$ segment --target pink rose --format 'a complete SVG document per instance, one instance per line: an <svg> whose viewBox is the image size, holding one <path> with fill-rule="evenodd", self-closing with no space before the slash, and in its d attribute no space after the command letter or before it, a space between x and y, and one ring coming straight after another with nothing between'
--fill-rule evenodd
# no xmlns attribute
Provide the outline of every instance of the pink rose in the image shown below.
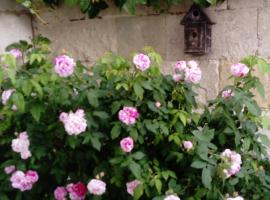
<svg viewBox="0 0 270 200"><path fill-rule="evenodd" d="M95 195L99 195L99 196L105 193L106 189L106 183L100 180L96 179L93 179L88 183L87 188L90 193Z"/></svg>
<svg viewBox="0 0 270 200"><path fill-rule="evenodd" d="M66 191L65 187L57 187L54 192L54 196L56 200L66 200L67 191Z"/></svg>
<svg viewBox="0 0 270 200"><path fill-rule="evenodd" d="M131 125L136 123L136 120L139 116L138 110L136 108L132 107L125 107L121 110L120 110L118 114L119 120L127 125Z"/></svg>
<svg viewBox="0 0 270 200"><path fill-rule="evenodd" d="M233 76L238 77L244 77L248 74L249 70L249 69L245 64L241 63L238 63L231 66L231 72Z"/></svg>
<svg viewBox="0 0 270 200"><path fill-rule="evenodd" d="M82 182L79 182L75 184L69 184L67 188L67 189L70 194L70 199L75 200L83 200L85 197L87 192L87 188L86 187Z"/></svg>
<svg viewBox="0 0 270 200"><path fill-rule="evenodd" d="M84 112L82 109L78 109L75 113L71 112L67 113L62 112L59 117L60 121L62 121L64 124L65 129L68 134L71 135L78 135L81 133L86 131L87 126L87 122L84 116L85 116Z"/></svg>
<svg viewBox="0 0 270 200"><path fill-rule="evenodd" d="M185 72L185 71L187 67L186 61L178 61L175 65L174 71L176 72L174 73L178 73Z"/></svg>
<svg viewBox="0 0 270 200"><path fill-rule="evenodd" d="M148 56L144 54L139 54L135 55L133 59L133 63L135 64L136 68L142 71L143 71L147 70L150 66L151 61L150 60Z"/></svg>
<svg viewBox="0 0 270 200"><path fill-rule="evenodd" d="M225 99L227 99L234 96L234 94L231 89L229 89L222 92L222 97Z"/></svg>
<svg viewBox="0 0 270 200"><path fill-rule="evenodd" d="M10 174L14 172L16 169L17 168L13 165L9 165L11 166L6 166L4 169L4 170L6 174Z"/></svg>
<svg viewBox="0 0 270 200"><path fill-rule="evenodd" d="M21 57L22 57L22 52L18 49L13 49L8 52L17 59Z"/></svg>
<svg viewBox="0 0 270 200"><path fill-rule="evenodd" d="M193 147L193 143L190 141L184 141L183 144L184 148L188 151L192 149Z"/></svg>
<svg viewBox="0 0 270 200"><path fill-rule="evenodd" d="M141 182L137 180L133 180L133 181L126 183L127 191L129 194L133 196L134 192L134 191L138 186L139 184L140 186Z"/></svg>
<svg viewBox="0 0 270 200"><path fill-rule="evenodd" d="M30 170L25 174L24 172L20 171L15 171L12 175L10 179L12 187L16 189L18 189L23 192L24 191L33 189L32 188L34 183L36 183L38 179L38 174L34 171Z"/></svg>
<svg viewBox="0 0 270 200"><path fill-rule="evenodd" d="M131 152L134 146L134 142L132 138L131 137L127 137L123 139L120 141L120 143L121 149L125 152Z"/></svg>
<svg viewBox="0 0 270 200"><path fill-rule="evenodd" d="M31 152L29 150L30 142L28 138L27 132L23 132L19 134L18 138L12 140L12 142L11 146L13 151L19 153L20 153L22 159L24 159L24 160L29 158L30 156L31 158Z"/></svg>
<svg viewBox="0 0 270 200"><path fill-rule="evenodd" d="M228 178L238 173L241 169L242 160L241 159L241 155L235 152L236 151L231 151L230 149L226 149L226 150L222 152L221 157L222 160L226 166L228 166L227 168L223 169L223 172L225 176L225 178Z"/></svg>
<svg viewBox="0 0 270 200"><path fill-rule="evenodd" d="M181 74L174 74L173 76L173 80L176 82L182 81L183 79L183 75Z"/></svg>
<svg viewBox="0 0 270 200"><path fill-rule="evenodd" d="M196 64L192 64L193 67L188 68L186 69L185 78L186 82L192 83L196 84L199 83L201 79L202 73L200 69L200 68L194 66L198 66L196 65L198 64L194 65ZM194 60L193 62L195 62Z"/></svg>
<svg viewBox="0 0 270 200"><path fill-rule="evenodd" d="M170 195L165 198L163 199L166 200L179 200L181 199L177 196L173 195Z"/></svg>
<svg viewBox="0 0 270 200"><path fill-rule="evenodd" d="M54 61L54 69L57 74L61 77L67 77L73 74L74 70L76 64L72 58L66 55L61 55L57 57L56 57Z"/></svg>
<svg viewBox="0 0 270 200"><path fill-rule="evenodd" d="M196 61L192 60L190 61L188 61L187 64L189 68L198 68L198 63Z"/></svg>
<svg viewBox="0 0 270 200"><path fill-rule="evenodd" d="M26 178L29 182L34 183L38 181L39 177L36 171L30 170L28 170L25 175Z"/></svg>
<svg viewBox="0 0 270 200"><path fill-rule="evenodd" d="M156 108L160 108L161 106L161 104L158 100L155 104Z"/></svg>
<svg viewBox="0 0 270 200"><path fill-rule="evenodd" d="M12 94L12 93L16 91L15 89L11 89L3 91L2 96L2 104L5 105L6 105Z"/></svg>

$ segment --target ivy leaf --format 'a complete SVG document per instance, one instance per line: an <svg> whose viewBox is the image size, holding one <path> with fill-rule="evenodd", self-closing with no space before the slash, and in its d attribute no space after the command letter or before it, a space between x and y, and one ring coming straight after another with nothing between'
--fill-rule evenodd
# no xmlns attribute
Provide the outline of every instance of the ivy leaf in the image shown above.
<svg viewBox="0 0 270 200"><path fill-rule="evenodd" d="M211 176L211 172L209 168L203 168L202 175L202 182L205 187L209 189L211 188L212 177Z"/></svg>

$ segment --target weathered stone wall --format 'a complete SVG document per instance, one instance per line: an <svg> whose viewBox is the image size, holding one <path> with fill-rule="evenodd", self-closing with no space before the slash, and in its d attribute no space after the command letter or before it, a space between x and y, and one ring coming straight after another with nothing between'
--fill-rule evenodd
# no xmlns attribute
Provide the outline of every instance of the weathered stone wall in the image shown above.
<svg viewBox="0 0 270 200"><path fill-rule="evenodd" d="M26 40L33 36L32 26L32 23L30 15L25 9L15 2L15 0L0 0L0 49L0 53L3 53L6 46L11 43L20 40Z"/></svg>
<svg viewBox="0 0 270 200"><path fill-rule="evenodd" d="M46 24L34 19L33 25L35 33L41 33L50 38L53 42L53 50L58 53L63 52L69 52L76 58L90 64L105 53L109 51L117 52L131 58L131 52L139 52L143 46L152 46L162 55L165 61L163 68L164 72L171 73L175 61L185 59L193 59L198 60L203 71L203 75L202 86L205 88L200 91L202 101L216 97L220 89L228 83L228 78L230 74L230 67L232 63L237 62L243 57L250 54L260 55L269 58L270 56L270 28L269 24L270 14L270 0L225 0L223 4L218 6L205 9L212 21L216 23L213 27L212 36L212 52L207 55L199 57L194 57L183 53L184 45L184 28L180 25L180 21L191 6L191 0L185 0L181 6L173 7L167 13L161 14L157 14L152 10L144 7L137 9L137 16L131 16L113 7L102 12L99 18L93 19L89 19L76 8L63 7L56 10L45 8L41 10L41 16L48 23ZM4 45L20 38L26 38L32 34L30 18L21 8L9 5L11 0L1 0L0 15L0 28L5 30L0 32L0 37L5 40L0 43L0 51ZM269 107L270 89L270 77L259 73L266 88L266 99L257 98L263 108Z"/></svg>

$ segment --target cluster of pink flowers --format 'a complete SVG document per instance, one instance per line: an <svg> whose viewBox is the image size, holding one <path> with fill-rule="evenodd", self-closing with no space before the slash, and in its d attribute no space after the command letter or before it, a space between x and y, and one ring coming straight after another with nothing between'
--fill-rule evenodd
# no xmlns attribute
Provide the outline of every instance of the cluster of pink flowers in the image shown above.
<svg viewBox="0 0 270 200"><path fill-rule="evenodd" d="M244 77L249 73L249 69L245 64L241 63L238 63L231 66L231 72L233 76L238 77Z"/></svg>
<svg viewBox="0 0 270 200"><path fill-rule="evenodd" d="M230 149L226 149L221 155L221 158L223 162L224 162L226 166L230 166L224 169L223 168L223 172L225 176L225 178L228 178L234 175L240 171L241 169L242 160L241 159L241 155L235 152L236 151L231 151Z"/></svg>
<svg viewBox="0 0 270 200"><path fill-rule="evenodd" d="M186 150L188 151L192 149L193 147L193 143L190 141L183 141L183 145Z"/></svg>
<svg viewBox="0 0 270 200"><path fill-rule="evenodd" d="M22 52L18 49L13 49L8 52L17 59L22 57Z"/></svg>
<svg viewBox="0 0 270 200"><path fill-rule="evenodd" d="M34 184L38 181L39 177L36 171L30 170L29 170L25 173L22 171L18 171L20 170L16 171L12 174L10 179L12 187L21 191L31 190Z"/></svg>
<svg viewBox="0 0 270 200"><path fill-rule="evenodd" d="M144 54L140 53L142 54L138 54L134 56L133 61L133 62L137 69L142 70L140 71L144 71L147 70L150 66L151 61L150 60L148 56Z"/></svg>
<svg viewBox="0 0 270 200"><path fill-rule="evenodd" d="M12 94L12 93L16 91L15 89L11 89L3 91L2 96L2 104L5 105L6 105Z"/></svg>
<svg viewBox="0 0 270 200"><path fill-rule="evenodd" d="M134 142L132 138L130 137L125 137L127 138L123 138L120 142L121 149L125 152L131 152L134 147Z"/></svg>
<svg viewBox="0 0 270 200"><path fill-rule="evenodd" d="M127 191L132 197L134 194L134 190L142 183L138 180L134 180L132 181L131 181L127 183L126 182Z"/></svg>
<svg viewBox="0 0 270 200"><path fill-rule="evenodd" d="M61 56L57 56L54 60L54 69L57 74L61 77L67 77L73 74L76 63L75 64L74 59L66 55L59 55Z"/></svg>
<svg viewBox="0 0 270 200"><path fill-rule="evenodd" d="M73 183L68 184L66 187L60 186L56 188L54 192L54 196L56 200L66 200L66 196L68 195L70 199L71 200L84 200L87 192L87 190L86 185L81 182L79 182L75 184Z"/></svg>
<svg viewBox="0 0 270 200"><path fill-rule="evenodd" d="M174 195L170 195L165 198L163 199L166 200L180 200L180 198L178 196Z"/></svg>
<svg viewBox="0 0 270 200"><path fill-rule="evenodd" d="M29 150L30 142L28 138L27 132L21 132L18 137L18 138L12 140L12 145L11 143L12 149L13 151L19 153L20 153L22 159L29 159L27 158L31 157L31 152Z"/></svg>
<svg viewBox="0 0 270 200"><path fill-rule="evenodd" d="M244 198L240 196L236 196L238 197L232 197L225 199L228 200L244 200Z"/></svg>
<svg viewBox="0 0 270 200"><path fill-rule="evenodd" d="M226 90L222 92L222 97L225 99L229 99L229 98L234 96L234 94L232 90L230 89Z"/></svg>
<svg viewBox="0 0 270 200"><path fill-rule="evenodd" d="M98 179L93 179L88 183L87 188L88 190L91 194L99 196L105 193L106 191L106 183Z"/></svg>
<svg viewBox="0 0 270 200"><path fill-rule="evenodd" d="M84 110L80 109L78 109L75 113L71 112L68 113L62 112L59 117L60 121L62 121L64 124L65 129L68 134L71 135L78 135L86 130L87 126L87 122L85 118L85 115Z"/></svg>
<svg viewBox="0 0 270 200"><path fill-rule="evenodd" d="M139 117L139 113L137 109L134 107L129 107L125 106L122 110L120 110L118 114L119 120L127 125L131 125L136 123L136 119Z"/></svg>
<svg viewBox="0 0 270 200"><path fill-rule="evenodd" d="M201 70L198 66L197 62L193 61L187 61L189 62L183 61L178 61L175 66L173 78L174 81L177 82L185 80L186 82L191 83L198 84L201 79L202 74Z"/></svg>

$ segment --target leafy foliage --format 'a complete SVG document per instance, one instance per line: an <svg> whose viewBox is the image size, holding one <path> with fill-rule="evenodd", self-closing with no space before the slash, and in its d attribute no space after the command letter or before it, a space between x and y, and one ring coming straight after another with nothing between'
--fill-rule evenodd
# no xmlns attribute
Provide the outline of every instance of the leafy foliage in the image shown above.
<svg viewBox="0 0 270 200"><path fill-rule="evenodd" d="M63 2L65 5L70 6L79 6L82 12L84 13L88 13L88 17L92 18L96 17L99 13L101 11L105 9L109 6L107 2L104 0L64 0L65 1L59 0L43 0L43 2L48 5L54 8L56 6ZM139 5L145 5L149 7L152 7L157 11L161 12L169 8L170 6L180 4L182 3L182 0L168 0L164 1L156 0L113 0L114 4L122 10L123 9L129 13L134 15L136 11L136 7ZM36 9L38 6L42 1L42 0L16 0L16 1L29 9L32 13L37 14ZM224 1L222 0L193 0L194 2L195 3L201 6L206 7L211 5L215 5L218 3Z"/></svg>
<svg viewBox="0 0 270 200"><path fill-rule="evenodd" d="M235 96L226 100L220 95L206 106L201 114L195 111L198 107L195 100L196 94L193 90L194 85L185 82L175 83L170 75L163 75L160 70L161 57L148 47L145 51L151 59L151 67L144 72L135 69L129 61L113 53L104 56L90 70L78 61L74 74L67 78L61 78L54 73L49 51L49 39L39 36L30 44L25 41L10 45L7 49L19 48L23 53L23 60L17 60L9 54L1 55L1 63L0 74L4 75L0 80L1 90L16 89L7 105L1 105L0 142L1 161L0 168L0 193L2 199L53 199L53 191L57 186L79 181L86 183L92 178L98 176L107 183L107 193L98 199L146 199L163 200L166 194L176 193L181 199L194 200L200 199L215 200L223 200L226 194L237 192L246 199L268 200L270 193L270 167L265 147L270 145L269 139L259 133L262 123L267 124L266 120L260 120L261 110L254 100L252 91L254 87L261 91L259 80L250 73L245 78L236 78L234 84L224 88L233 90ZM39 173L40 178L31 191L23 193L11 188L9 178L3 171L4 166L14 164L19 170L34 169ZM85 109L88 127L87 131L77 136L68 136L58 118L61 112L73 111L78 108ZM220 155L227 147L241 154L243 163L241 171L231 178L223 179L220 175ZM11 140L15 138L14 132L28 131L32 157L25 161L20 159L19 155L11 150ZM134 126L126 126L118 120L118 111L124 106L134 106L140 111L140 117ZM253 71L256 65L268 72L270 66L264 59L251 56L242 61ZM135 142L135 147L131 153L122 152L118 142L123 138L131 135ZM135 191L133 198L126 192L125 183L136 178L142 183ZM184 140L191 140L195 147L188 152L181 146ZM14 103L18 107L17 112L10 109ZM162 104L160 108L155 106L156 100ZM95 199L89 194L86 199Z"/></svg>

